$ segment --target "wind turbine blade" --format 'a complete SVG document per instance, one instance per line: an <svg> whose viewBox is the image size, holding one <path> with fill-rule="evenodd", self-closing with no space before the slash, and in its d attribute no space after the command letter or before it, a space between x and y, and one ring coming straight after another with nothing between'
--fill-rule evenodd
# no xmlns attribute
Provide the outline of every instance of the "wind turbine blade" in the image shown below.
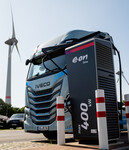
<svg viewBox="0 0 129 150"><path fill-rule="evenodd" d="M13 15L12 8L11 6L11 11L12 23L12 38L15 38L15 31L14 22Z"/></svg>
<svg viewBox="0 0 129 150"><path fill-rule="evenodd" d="M21 58L19 50L17 44L15 44L17 51L20 59L21 61Z"/></svg>
<svg viewBox="0 0 129 150"><path fill-rule="evenodd" d="M129 85L129 83L125 77L123 73L122 75L123 77L128 85Z"/></svg>
<svg viewBox="0 0 129 150"><path fill-rule="evenodd" d="M118 77L117 84L119 82L119 78Z"/></svg>
<svg viewBox="0 0 129 150"><path fill-rule="evenodd" d="M12 47L11 45L11 50L8 58L10 58L12 54L15 43L13 43Z"/></svg>

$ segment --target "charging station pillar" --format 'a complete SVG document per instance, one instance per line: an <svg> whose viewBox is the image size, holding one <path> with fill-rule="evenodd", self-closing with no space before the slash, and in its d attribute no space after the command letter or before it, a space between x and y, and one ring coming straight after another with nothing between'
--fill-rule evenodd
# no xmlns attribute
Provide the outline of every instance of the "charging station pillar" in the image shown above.
<svg viewBox="0 0 129 150"><path fill-rule="evenodd" d="M99 148L102 149L109 149L108 142L108 138L107 127L106 112L105 105L105 101L104 90L100 89L98 89L95 91L96 99L96 106L97 118L98 130Z"/></svg>
<svg viewBox="0 0 129 150"><path fill-rule="evenodd" d="M128 143L129 141L129 94L125 94L127 95L124 95L125 100L125 104L126 114L127 125L128 135Z"/></svg>
<svg viewBox="0 0 129 150"><path fill-rule="evenodd" d="M114 140L119 138L119 124L118 120L117 101L116 94L115 79L115 75L113 59L113 52L111 43L97 38L92 38L69 47L65 49L67 69L68 79L69 90L71 105L72 122L73 128L73 134L75 139L82 143L86 141L98 141L97 119L96 112L95 89L102 89L105 91L105 95L106 113L107 118L108 136L108 140Z"/></svg>
<svg viewBox="0 0 129 150"><path fill-rule="evenodd" d="M65 123L64 108L64 100L63 96L58 96L57 98L56 96L57 108L57 144L60 145L64 145L65 143Z"/></svg>

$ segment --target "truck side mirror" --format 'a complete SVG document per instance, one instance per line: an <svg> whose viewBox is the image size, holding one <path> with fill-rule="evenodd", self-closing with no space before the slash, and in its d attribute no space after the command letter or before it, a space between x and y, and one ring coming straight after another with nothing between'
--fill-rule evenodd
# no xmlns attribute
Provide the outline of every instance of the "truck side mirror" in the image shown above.
<svg viewBox="0 0 129 150"><path fill-rule="evenodd" d="M30 62L29 58L28 60L27 58L25 65L28 65Z"/></svg>

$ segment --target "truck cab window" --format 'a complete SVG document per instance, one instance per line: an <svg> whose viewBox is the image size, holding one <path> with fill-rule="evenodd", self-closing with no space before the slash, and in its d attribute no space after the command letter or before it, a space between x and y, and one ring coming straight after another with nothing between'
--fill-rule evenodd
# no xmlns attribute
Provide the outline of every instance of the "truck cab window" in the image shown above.
<svg viewBox="0 0 129 150"><path fill-rule="evenodd" d="M44 63L47 68L50 69L50 70L47 70L44 66L42 62L42 60L40 64L34 64L36 65L32 64L31 64L28 74L28 79L32 79L33 77L33 79L39 76L44 75L49 72L50 72L51 69L52 72L52 70L56 70L57 68L57 71L61 71L55 66L55 64L52 64L54 63L50 61L52 60L46 60ZM54 58L52 58L57 65L58 63L58 65L60 68L64 68L65 64L66 64L65 59L65 55L62 55ZM40 57L39 59L41 59Z"/></svg>

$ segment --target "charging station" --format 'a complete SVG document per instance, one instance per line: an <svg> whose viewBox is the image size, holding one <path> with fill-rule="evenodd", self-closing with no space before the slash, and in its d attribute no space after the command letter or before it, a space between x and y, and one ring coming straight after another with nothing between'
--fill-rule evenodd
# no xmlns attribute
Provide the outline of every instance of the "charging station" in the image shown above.
<svg viewBox="0 0 129 150"><path fill-rule="evenodd" d="M114 68L113 53L112 43L109 41L102 39L93 37L93 38L87 40L79 43L73 46L66 48L65 52L66 54L66 58L68 78L70 96L71 104L72 117L74 138L80 141L81 140L98 140L97 121L96 111L95 90L98 89L103 89L105 92L106 115L107 117L108 140L110 140L119 139L119 132L118 113L116 93L115 78Z"/></svg>

